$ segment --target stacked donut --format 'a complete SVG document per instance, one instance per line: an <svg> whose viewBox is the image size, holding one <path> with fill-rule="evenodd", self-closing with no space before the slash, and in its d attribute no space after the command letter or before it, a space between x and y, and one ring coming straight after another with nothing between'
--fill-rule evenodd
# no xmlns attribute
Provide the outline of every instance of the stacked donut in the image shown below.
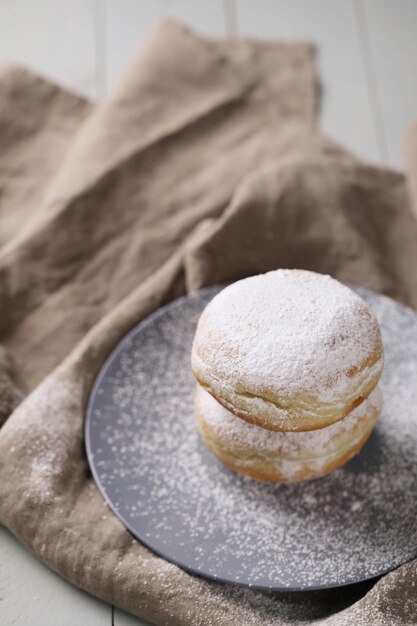
<svg viewBox="0 0 417 626"><path fill-rule="evenodd" d="M278 482L289 482L315 478L328 473L346 463L363 445L370 435L382 409L382 395L377 385L383 369L383 346L378 322L364 301L350 289L328 276L302 270L278 270L239 281L221 291L207 306L200 317L192 348L192 369L197 380L196 415L203 440L211 451L227 466L256 478Z"/></svg>

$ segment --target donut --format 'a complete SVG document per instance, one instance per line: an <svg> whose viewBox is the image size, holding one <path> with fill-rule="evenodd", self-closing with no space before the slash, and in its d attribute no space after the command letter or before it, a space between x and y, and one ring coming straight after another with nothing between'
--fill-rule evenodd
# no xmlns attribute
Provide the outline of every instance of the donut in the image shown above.
<svg viewBox="0 0 417 626"><path fill-rule="evenodd" d="M258 479L276 482L292 482L316 478L324 475L343 465L357 453L371 434L382 408L382 394L378 386L362 403L343 419L327 427L313 431L299 432L273 432L248 423L228 411L198 384L195 402L195 411L201 435L208 449L224 464L234 470Z"/></svg>
<svg viewBox="0 0 417 626"><path fill-rule="evenodd" d="M365 400L377 384L382 372L384 356L379 324L365 302L350 289L329 276L303 270L278 270L240 280L222 290L209 302L199 319L192 347L192 370L199 384L229 411L246 421L273 431L307 431L325 427L342 419Z"/></svg>

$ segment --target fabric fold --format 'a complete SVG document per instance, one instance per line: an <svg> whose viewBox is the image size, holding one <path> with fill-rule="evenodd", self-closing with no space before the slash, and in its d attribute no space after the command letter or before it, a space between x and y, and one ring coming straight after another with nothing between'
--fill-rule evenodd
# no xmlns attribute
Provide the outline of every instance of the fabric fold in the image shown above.
<svg viewBox="0 0 417 626"><path fill-rule="evenodd" d="M237 190L231 202L220 218L204 221L188 245L186 259L186 277L188 290L196 290L207 284L227 282L241 276L265 272L274 267L306 267L389 295L411 306L417 307L417 275L408 268L417 267L417 222L409 205L403 177L396 173L371 167L348 159L342 154L338 157L327 155L335 146L322 140L316 143L314 155L309 155L309 146L301 141L298 147L298 158L284 157L255 172Z"/></svg>
<svg viewBox="0 0 417 626"><path fill-rule="evenodd" d="M403 145L407 176L406 177L410 201L414 211L415 216L417 216L417 122L415 122L408 130L405 136Z"/></svg>

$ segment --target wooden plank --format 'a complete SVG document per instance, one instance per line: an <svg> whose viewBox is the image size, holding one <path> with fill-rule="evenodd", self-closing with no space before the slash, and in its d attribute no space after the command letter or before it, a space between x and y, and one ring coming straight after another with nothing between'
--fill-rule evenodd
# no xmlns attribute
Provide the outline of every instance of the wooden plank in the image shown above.
<svg viewBox="0 0 417 626"><path fill-rule="evenodd" d="M380 161L380 155L378 151L377 131L373 121L372 112L354 9L351 0L314 0L256 0L236 0L237 20L240 35L297 40L310 40L317 46L317 55L318 69L323 89L320 117L320 124L323 131L362 158L376 162Z"/></svg>
<svg viewBox="0 0 417 626"><path fill-rule="evenodd" d="M107 16L107 0L95 0L95 8L94 23L95 29L94 33L95 55L95 70L96 94L98 99L102 99L106 95L107 91L107 24L106 20Z"/></svg>
<svg viewBox="0 0 417 626"><path fill-rule="evenodd" d="M96 97L96 85L94 21L94 0L31 0L0 0L0 23L1 27L0 48L0 62L22 64L44 75L85 96Z"/></svg>
<svg viewBox="0 0 417 626"><path fill-rule="evenodd" d="M107 63L107 85L109 89L117 80L121 72L149 32L156 21L163 16L168 16L183 22L204 34L211 36L225 36L226 30L224 7L222 0L173 0L107 0L106 21Z"/></svg>
<svg viewBox="0 0 417 626"><path fill-rule="evenodd" d="M226 32L229 37L238 37L237 15L236 8L236 4L235 0L223 0L224 14L225 16Z"/></svg>
<svg viewBox="0 0 417 626"><path fill-rule="evenodd" d="M90 626L111 626L111 606L92 597L67 583L40 563L16 541L8 531L0 526L0 625L26 626L30 625L55 626L77 625Z"/></svg>
<svg viewBox="0 0 417 626"><path fill-rule="evenodd" d="M402 165L401 150L401 141L408 126L417 119L417 0L357 0L361 14L368 31L372 68L375 73L377 105L380 113L386 153L390 164L398 167Z"/></svg>
<svg viewBox="0 0 417 626"><path fill-rule="evenodd" d="M116 608L114 610L114 618L113 626L152 626L150 623L140 619L132 615L120 610Z"/></svg>

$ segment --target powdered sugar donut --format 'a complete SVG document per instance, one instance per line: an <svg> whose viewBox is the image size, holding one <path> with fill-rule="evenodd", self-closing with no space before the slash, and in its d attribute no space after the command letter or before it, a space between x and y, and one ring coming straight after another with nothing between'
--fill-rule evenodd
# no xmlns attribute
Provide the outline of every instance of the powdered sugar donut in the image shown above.
<svg viewBox="0 0 417 626"><path fill-rule="evenodd" d="M229 412L201 387L197 386L195 408L201 434L208 448L225 464L235 470L249 475L255 478L277 482L291 482L315 478L330 472L347 462L363 445L371 433L381 411L382 405L382 393L377 387L362 404L337 423L318 430L305 432L273 432L248 423Z"/></svg>
<svg viewBox="0 0 417 626"><path fill-rule="evenodd" d="M350 289L329 276L303 270L277 270L263 275L251 277L232 284L217 294L204 310L199 321L192 349L192 368L197 381L227 409L247 421L271 430L286 431L304 431L325 427L341 419L362 402L377 384L383 368L383 347L378 322L364 301Z"/></svg>

